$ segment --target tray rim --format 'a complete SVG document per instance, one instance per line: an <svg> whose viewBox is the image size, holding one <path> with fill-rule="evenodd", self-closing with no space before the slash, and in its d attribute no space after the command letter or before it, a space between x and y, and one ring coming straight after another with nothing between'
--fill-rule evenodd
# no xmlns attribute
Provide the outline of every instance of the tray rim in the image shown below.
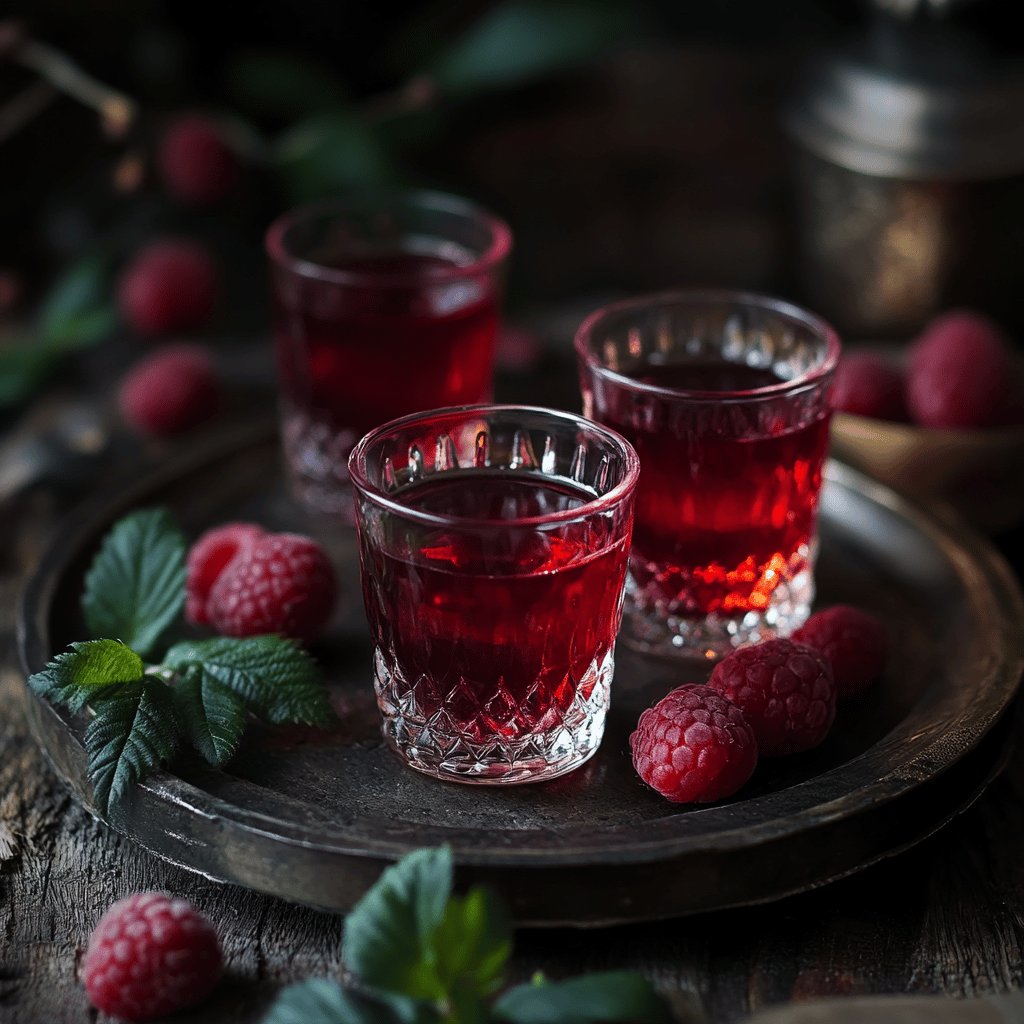
<svg viewBox="0 0 1024 1024"><path fill-rule="evenodd" d="M1005 659L995 667L993 703L976 720L951 722L926 740L900 768L826 801L816 800L813 794L837 776L867 766L896 729L856 757L828 771L783 790L740 801L745 809L778 806L783 795L802 797L800 810L788 809L756 823L728 824L730 804L714 806L648 823L647 831L670 831L673 824L700 816L708 828L644 840L634 837L627 849L608 849L608 843L545 849L510 849L482 850L458 846L459 829L450 829L458 863L496 868L594 866L660 861L692 852L727 851L753 847L827 824L838 815L854 815L904 795L955 765L979 743L1010 706L1024 668L1024 601L1010 567L986 539L964 525L943 521L870 477L831 459L826 470L827 479L856 492L912 522L940 549L976 566L989 596L1007 642ZM276 434L276 423L263 418L221 432L208 443L180 453L146 473L133 472L125 486L86 500L65 518L25 587L18 613L18 652L25 676L41 668L51 656L47 616L54 592L67 567L96 533L123 511L178 479L249 445L268 445ZM169 804L203 817L215 817L229 827L276 842L340 856L391 860L409 850L407 841L332 836L328 842L319 828L293 822L283 831L280 822L213 796L168 772L161 772L140 785L119 830L134 838L135 826ZM25 686L33 734L61 775L92 813L86 785L58 764L43 734L47 729L38 715L52 716L49 727L58 726L81 738L72 716L40 700ZM595 837L609 837L636 826L613 826L593 832ZM78 742L76 753L85 756Z"/></svg>

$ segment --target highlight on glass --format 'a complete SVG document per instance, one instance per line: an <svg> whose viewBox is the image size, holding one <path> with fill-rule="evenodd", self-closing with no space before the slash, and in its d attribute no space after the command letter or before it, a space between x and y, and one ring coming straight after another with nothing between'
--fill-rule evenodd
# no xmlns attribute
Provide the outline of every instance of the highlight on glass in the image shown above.
<svg viewBox="0 0 1024 1024"><path fill-rule="evenodd" d="M513 783L553 778L578 767L596 751L603 733L619 626L639 464L633 448L614 432L579 416L530 407L483 406L433 411L403 418L370 432L355 448L348 462L355 495L364 600L375 649L375 684L386 740L410 766L437 777L464 782Z"/></svg>
<svg viewBox="0 0 1024 1024"><path fill-rule="evenodd" d="M351 493L347 479L347 458L357 439L376 424L425 408L487 401L492 397L494 354L504 267L511 247L511 231L502 220L466 199L423 191L368 191L290 212L271 225L265 241L270 265L284 451L293 492L309 509L330 512L351 511Z"/></svg>
<svg viewBox="0 0 1024 1024"><path fill-rule="evenodd" d="M739 645L791 632L807 618L812 600L818 502L829 431L831 383L841 348L836 332L816 315L774 298L728 291L681 291L629 299L593 313L580 327L576 339L584 414L618 431L635 446L642 464L627 588L624 639L641 650L712 659Z"/></svg>

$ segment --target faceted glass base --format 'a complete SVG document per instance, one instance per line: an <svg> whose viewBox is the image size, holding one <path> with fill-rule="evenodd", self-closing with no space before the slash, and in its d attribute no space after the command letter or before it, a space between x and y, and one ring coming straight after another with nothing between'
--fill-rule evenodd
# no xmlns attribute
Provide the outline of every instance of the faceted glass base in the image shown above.
<svg viewBox="0 0 1024 1024"><path fill-rule="evenodd" d="M630 647L645 653L706 661L719 660L736 648L776 637L786 637L803 624L809 616L814 594L812 560L803 555L800 565L789 579L776 587L765 609L732 616L713 614L697 618L670 615L644 598L632 576L627 577L623 626L619 638Z"/></svg>
<svg viewBox="0 0 1024 1024"><path fill-rule="evenodd" d="M354 520L354 504L351 485L348 478L347 458L358 437L351 431L339 430L302 413L285 411L282 424L283 446L291 491L295 498L309 511L342 516L347 521Z"/></svg>
<svg viewBox="0 0 1024 1024"><path fill-rule="evenodd" d="M577 685L574 699L565 711L551 707L540 730L510 737L493 735L481 740L477 732L460 726L444 708L423 707L419 692L433 690L433 686L418 687L419 680L408 680L387 663L380 649L375 653L375 686L383 720L382 732L387 742L411 767L442 780L482 784L518 784L552 779L578 768L594 754L602 739L614 665L613 651L592 664Z"/></svg>

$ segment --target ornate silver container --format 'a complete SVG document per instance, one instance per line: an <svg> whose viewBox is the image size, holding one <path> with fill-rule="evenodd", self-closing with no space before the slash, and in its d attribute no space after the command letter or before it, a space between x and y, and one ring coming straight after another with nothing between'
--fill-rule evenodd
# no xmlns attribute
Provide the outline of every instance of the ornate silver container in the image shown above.
<svg viewBox="0 0 1024 1024"><path fill-rule="evenodd" d="M785 116L795 153L797 266L805 302L851 337L902 337L916 331L933 312L958 304L984 309L1013 329L1024 325L1024 62L992 58L948 25L891 23L845 51L821 53L807 64Z"/></svg>

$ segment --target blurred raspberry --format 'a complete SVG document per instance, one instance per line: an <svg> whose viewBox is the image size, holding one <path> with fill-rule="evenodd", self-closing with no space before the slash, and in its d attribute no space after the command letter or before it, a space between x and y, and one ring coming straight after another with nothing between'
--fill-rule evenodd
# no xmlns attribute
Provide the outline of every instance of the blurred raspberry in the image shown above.
<svg viewBox="0 0 1024 1024"><path fill-rule="evenodd" d="M865 690L876 680L883 670L887 653L888 639L885 627L876 617L853 606L838 605L813 614L805 624L793 633L792 640L820 651L830 663L839 699L846 699L857 696Z"/></svg>
<svg viewBox="0 0 1024 1024"><path fill-rule="evenodd" d="M218 412L222 403L221 384L209 355L202 347L190 345L173 345L161 349L134 366L121 381L118 395L119 407L123 417L128 424L143 433L161 436L183 432L210 418Z"/></svg>
<svg viewBox="0 0 1024 1024"><path fill-rule="evenodd" d="M100 1011L129 1021L146 1021L197 1005L211 993L222 973L222 956L216 934L210 922L185 900L154 892L137 894L112 904L91 935L81 971L89 1000Z"/></svg>
<svg viewBox="0 0 1024 1024"><path fill-rule="evenodd" d="M230 561L211 589L206 609L210 622L222 634L239 637L271 633L280 633L298 640L311 640L326 623L335 604L336 586L333 568L322 548L309 537L296 534L269 534L257 539Z"/></svg>
<svg viewBox="0 0 1024 1024"><path fill-rule="evenodd" d="M933 428L991 427L1004 422L1013 397L1013 383L1016 377L1009 343L1000 328L985 316L971 311L953 311L935 318L925 329L909 351L906 393L908 409L916 423Z"/></svg>
<svg viewBox="0 0 1024 1024"><path fill-rule="evenodd" d="M240 178L240 164L235 154L226 144L222 129L214 119L198 114L190 114L177 117L167 125L160 140L157 155L157 163L160 175L167 189L174 197L188 204L205 205L214 203L228 195Z"/></svg>
<svg viewBox="0 0 1024 1024"><path fill-rule="evenodd" d="M207 531L198 538L189 551L187 561L186 604L186 619L197 625L209 624L210 619L207 609L209 594L218 578L239 553L248 550L256 540L264 535L263 529L256 524L243 522L232 522Z"/></svg>
<svg viewBox="0 0 1024 1024"><path fill-rule="evenodd" d="M526 372L536 367L542 356L542 345L536 334L525 329L504 325L499 329L496 341L496 365L500 369L512 372Z"/></svg>
<svg viewBox="0 0 1024 1024"><path fill-rule="evenodd" d="M722 695L699 684L685 684L672 691L654 706L644 711L630 740L634 766L643 781L671 801L676 803L711 802L733 795L751 776L757 764L757 743L753 731L741 711Z"/></svg>
<svg viewBox="0 0 1024 1024"><path fill-rule="evenodd" d="M907 415L904 397L904 382L901 370L889 360L877 353L865 352L844 352L836 372L832 402L836 410L856 415L899 422L906 421Z"/></svg>
<svg viewBox="0 0 1024 1024"><path fill-rule="evenodd" d="M812 648L778 638L736 650L721 661L713 670L708 686L724 695L741 710L755 733L760 753L766 756L778 756L805 751L817 746L826 736L835 718L837 693L830 666L824 656Z"/></svg>
<svg viewBox="0 0 1024 1024"><path fill-rule="evenodd" d="M23 23L16 19L11 18L0 21L0 58L4 58L14 53L23 45L27 34Z"/></svg>
<svg viewBox="0 0 1024 1024"><path fill-rule="evenodd" d="M24 291L24 286L22 278L16 271L5 268L0 268L0 316L14 312L20 304Z"/></svg>
<svg viewBox="0 0 1024 1024"><path fill-rule="evenodd" d="M118 286L118 301L123 316L128 325L142 334L157 335L200 328L208 321L216 305L218 290L218 277L214 260L204 246L193 241L166 239L152 242L137 253L122 274Z"/></svg>

